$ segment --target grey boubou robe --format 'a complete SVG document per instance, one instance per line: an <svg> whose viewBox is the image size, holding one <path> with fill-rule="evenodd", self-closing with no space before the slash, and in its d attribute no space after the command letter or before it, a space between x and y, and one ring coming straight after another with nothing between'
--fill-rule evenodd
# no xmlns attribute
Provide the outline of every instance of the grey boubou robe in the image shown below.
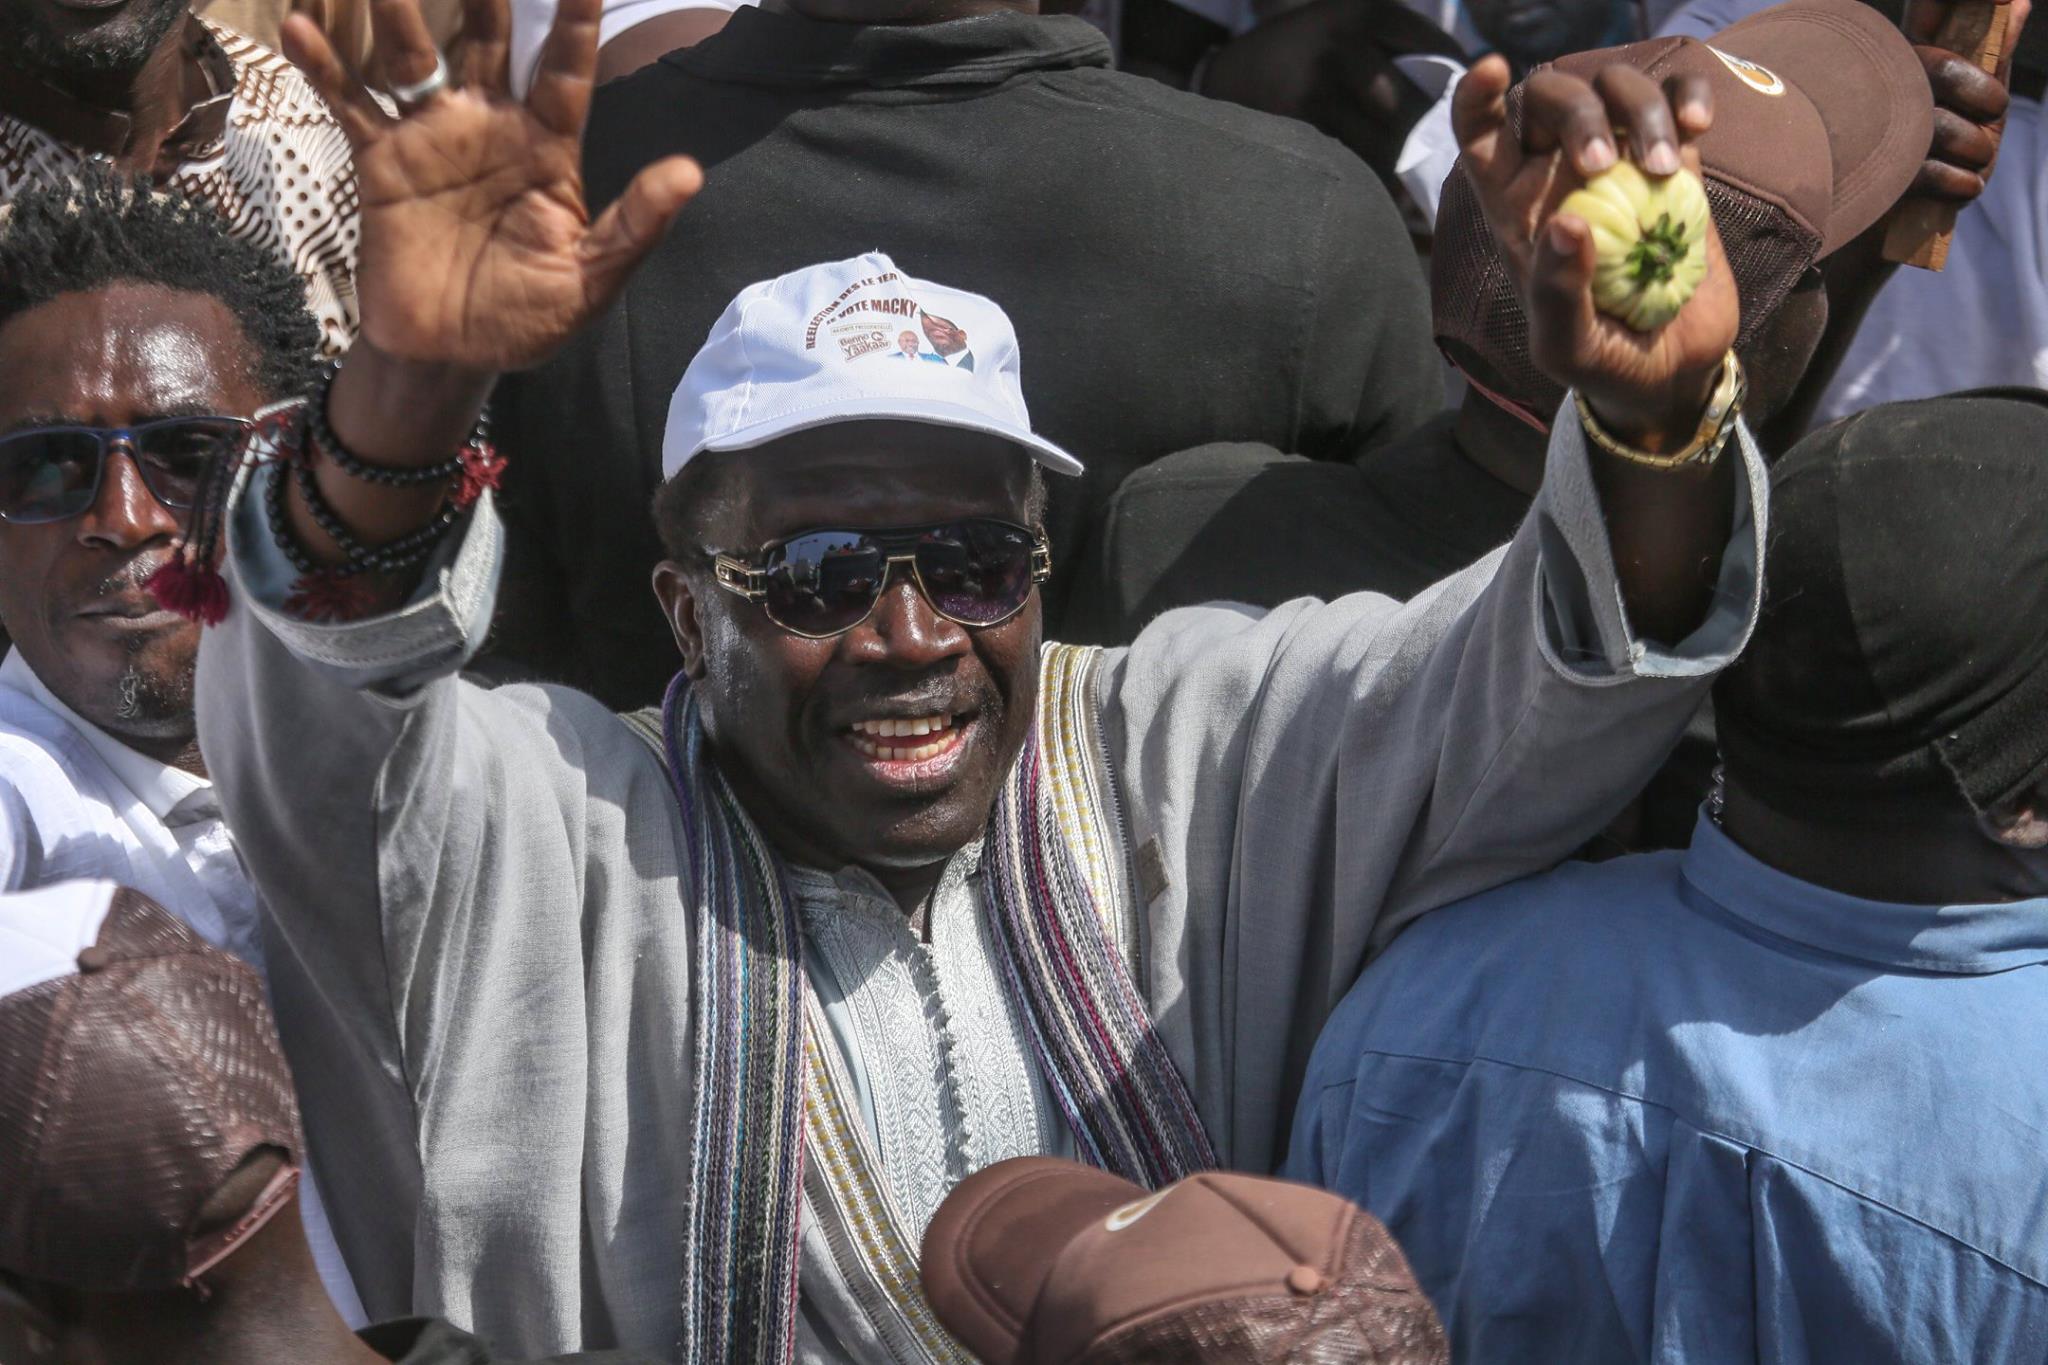
<svg viewBox="0 0 2048 1365"><path fill-rule="evenodd" d="M246 492L230 525L234 610L203 642L198 689L202 743L244 855L269 907L274 994L337 1233L370 1313L443 1315L518 1356L617 1346L669 1354L677 1343L692 1099L690 903L679 813L661 764L624 723L586 696L549 686L479 687L457 676L489 625L503 537L488 500L434 563L414 600L391 616L334 626L300 623L278 607L291 574ZM1257 611L1223 605L1171 613L1100 664L1096 717L1121 819L1139 985L1223 1161L1260 1172L1278 1163L1306 1059L1322 1023L1375 949L1428 909L1556 863L1604 825L1658 764L1755 621L1765 516L1765 472L1746 433L1728 452L1746 465L1715 607L1698 632L1668 649L1631 636L1579 428L1567 402L1534 510L1511 545L1404 604L1371 594ZM996 1152L1066 1145L1034 1066L1017 1067L1016 1011L960 1009L927 1015L975 1036L931 1055L996 1058L1012 1081L975 1102L1017 1116ZM801 1268L806 1359L876 1359L844 1305L845 1288L807 1235ZM896 1077L859 1086L871 1135L930 1107ZM836 988L835 1041L856 1077L877 1065ZM806 882L823 897L805 916L833 913L830 871ZM950 883L976 909L979 878Z"/></svg>

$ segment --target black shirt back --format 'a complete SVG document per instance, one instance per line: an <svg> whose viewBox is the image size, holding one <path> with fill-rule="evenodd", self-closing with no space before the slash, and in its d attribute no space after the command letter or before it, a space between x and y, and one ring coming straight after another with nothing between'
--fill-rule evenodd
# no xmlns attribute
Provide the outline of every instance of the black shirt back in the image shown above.
<svg viewBox="0 0 2048 1365"><path fill-rule="evenodd" d="M1166 610L1222 599L1269 607L1297 597L1331 598L1368 590L1404 600L1510 541L1532 504L1530 496L1505 484L1470 459L1458 445L1455 412L1444 412L1407 435L1352 462L1308 462L1255 445L1214 445L1178 454L1140 471L1119 491L1084 571L1101 586L1085 594L1091 618L1078 626L1085 635L1126 638Z"/></svg>
<svg viewBox="0 0 2048 1365"><path fill-rule="evenodd" d="M1437 409L1440 389L1420 271L1397 214L1375 176L1338 144L1305 127L1108 70L1108 44L1080 19L1003 14L922 26L837 25L746 8L718 36L599 91L586 142L586 173L594 207L616 197L635 170L666 154L690 153L706 167L708 183L608 317L548 366L502 387L499 436L513 458L503 503L513 541L497 650L531 673L577 681L618 707L656 700L676 662L647 583L660 554L647 508L659 478L661 438L673 389L713 322L742 287L797 268L881 249L909 274L989 295L1011 316L1020 338L1024 388L1035 426L1089 464L1083 479L1055 479L1049 526L1062 569L1123 477L1157 456L1212 440L1253 440L1320 458L1348 457L1410 429ZM1060 571L1048 591L1048 631L1058 633L1070 575Z"/></svg>

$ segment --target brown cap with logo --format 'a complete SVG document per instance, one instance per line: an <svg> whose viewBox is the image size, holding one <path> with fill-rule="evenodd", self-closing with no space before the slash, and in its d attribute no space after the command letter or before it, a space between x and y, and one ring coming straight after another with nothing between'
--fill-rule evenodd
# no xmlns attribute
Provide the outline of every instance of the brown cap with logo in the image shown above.
<svg viewBox="0 0 2048 1365"><path fill-rule="evenodd" d="M1751 341L1809 267L1877 222L1909 187L1933 142L1933 102L1925 71L1906 38L1876 10L1858 0L1794 0L1743 18L1707 41L1673 36L1566 56L1552 64L1557 70L1590 79L1607 64L1629 65L1660 81L1683 74L1705 76L1714 94L1714 120L1698 143L1708 198L1742 302L1737 349ZM1462 165L1444 183L1432 256L1434 334L1450 358L1490 392L1548 422L1564 392L1536 368L1528 354L1526 316ZM1509 121L1520 129L1520 86L1509 94Z"/></svg>
<svg viewBox="0 0 2048 1365"><path fill-rule="evenodd" d="M259 978L242 962L212 947L146 897L125 889L115 893L94 941L77 953L73 970L0 998L0 1269L37 1282L108 1292L165 1288L191 1281L225 1258L292 1200L302 1143L295 1097ZM248 1209L226 1227L200 1229L202 1207L250 1155L263 1147L281 1150L288 1161Z"/></svg>
<svg viewBox="0 0 2048 1365"><path fill-rule="evenodd" d="M1095 1168L1049 1158L1022 1158L997 1164L964 1181L941 1206L923 1240L922 1277L928 1298L944 1326L978 1357L992 1365L1105 1365L1124 1362L1278 1362L1424 1365L1449 1359L1444 1332L1394 1240L1376 1220L1340 1196L1293 1183L1225 1173L1195 1175L1155 1194Z"/></svg>

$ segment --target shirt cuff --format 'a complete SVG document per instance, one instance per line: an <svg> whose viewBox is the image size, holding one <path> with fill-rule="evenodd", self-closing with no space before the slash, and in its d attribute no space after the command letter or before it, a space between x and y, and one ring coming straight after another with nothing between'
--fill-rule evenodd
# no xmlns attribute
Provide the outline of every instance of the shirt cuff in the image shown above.
<svg viewBox="0 0 2048 1365"><path fill-rule="evenodd" d="M1699 678L1721 671L1745 648L1761 609L1763 556L1768 513L1768 473L1759 451L1742 420L1722 458L1740 458L1744 477L1737 480L1732 529L1709 610L1700 625L1676 645L1642 639L1630 627L1614 563L1602 505L1593 481L1586 443L1572 396L1567 394L1553 423L1543 486L1536 503L1540 560L1538 613L1540 645L1559 670L1589 682L1606 683L1638 678Z"/></svg>
<svg viewBox="0 0 2048 1365"><path fill-rule="evenodd" d="M264 511L264 480L282 476L285 466L266 463L244 479L228 527L229 574L235 603L250 610L268 632L308 665L341 685L402 695L461 667L480 647L491 623L503 550L503 529L487 490L464 519L457 522L423 568L420 585L412 597L396 610L379 616L338 623L308 622L286 611L283 605L299 573L271 534Z"/></svg>

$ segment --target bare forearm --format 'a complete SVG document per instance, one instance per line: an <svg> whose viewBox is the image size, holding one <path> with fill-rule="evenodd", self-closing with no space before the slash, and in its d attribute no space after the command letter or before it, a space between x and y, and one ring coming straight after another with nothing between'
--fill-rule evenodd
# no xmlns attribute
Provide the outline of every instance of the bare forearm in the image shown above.
<svg viewBox="0 0 2048 1365"><path fill-rule="evenodd" d="M1700 626L1710 609L1733 519L1738 456L1727 448L1711 466L1662 469L1633 463L1592 447L1589 451L1594 482L1600 494L1622 598L1636 634L1671 646ZM1682 448L1695 437L1713 385L1709 378L1692 378L1674 385L1667 401L1654 411L1595 406L1595 413L1612 434L1644 451L1658 453Z"/></svg>
<svg viewBox="0 0 2048 1365"><path fill-rule="evenodd" d="M1602 499L1618 581L1631 626L1638 636L1675 646L1701 624L1708 615L1733 521L1738 457L1731 445L1710 468L1661 470L1635 465L1595 450L1591 456L1594 481Z"/></svg>
<svg viewBox="0 0 2048 1365"><path fill-rule="evenodd" d="M337 441L367 464L397 469L422 467L445 462L468 440L495 378L492 374L401 360L385 355L366 339L358 342L335 378L328 402L328 423ZM319 494L350 534L365 546L376 547L396 541L426 525L439 513L450 492L445 484L397 488L351 477L329 460L319 459L313 468ZM287 512L294 535L314 560L330 564L341 564L346 556L315 520L295 484L288 495Z"/></svg>
<svg viewBox="0 0 2048 1365"><path fill-rule="evenodd" d="M694 7L673 11L642 22L618 34L600 48L596 81L601 84L630 74L658 60L670 52L690 47L720 31L731 18L731 11L717 8Z"/></svg>

